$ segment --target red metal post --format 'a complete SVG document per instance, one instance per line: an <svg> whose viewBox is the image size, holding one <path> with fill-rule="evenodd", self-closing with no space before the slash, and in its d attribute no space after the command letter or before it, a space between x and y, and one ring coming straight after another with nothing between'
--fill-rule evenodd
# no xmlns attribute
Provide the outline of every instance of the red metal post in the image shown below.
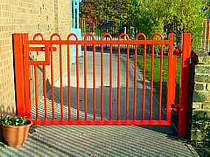
<svg viewBox="0 0 210 157"><path fill-rule="evenodd" d="M159 75L160 79L160 80L159 84L160 82L159 87L159 99L158 114L159 120L161 120L162 116L162 87L163 75L162 77L163 73L163 45L161 45L160 56L160 77Z"/></svg>
<svg viewBox="0 0 210 157"><path fill-rule="evenodd" d="M25 96L24 71L24 53L23 48L24 40L23 35L26 35L24 34L13 34L13 38L14 52L14 63L15 81L15 87L16 99L17 115L20 116L24 116L25 114Z"/></svg>
<svg viewBox="0 0 210 157"><path fill-rule="evenodd" d="M86 121L87 119L87 106L88 108L87 104L88 106L87 99L87 58L86 60L87 47L88 46L84 45L84 107L85 117L84 117Z"/></svg>
<svg viewBox="0 0 210 157"><path fill-rule="evenodd" d="M53 58L54 60L53 53L51 53L51 89L52 87L51 91L51 95L52 103L51 102L52 108L52 118L54 121L55 117L54 104L54 64L53 60L54 62Z"/></svg>
<svg viewBox="0 0 210 157"><path fill-rule="evenodd" d="M146 104L145 106L146 98L146 66L147 56L146 52L147 54L146 49L146 45L144 45L144 49L143 60L143 78L142 83L143 87L142 88L142 120L146 119L145 118L145 108Z"/></svg>
<svg viewBox="0 0 210 157"><path fill-rule="evenodd" d="M70 62L70 48L68 44L67 49L67 68L68 82L68 119L71 119L71 96L70 83L71 79L70 74L70 67L71 69L70 65L71 67Z"/></svg>
<svg viewBox="0 0 210 157"><path fill-rule="evenodd" d="M104 51L103 45L101 45L101 97L100 95L101 99L101 120L104 120L104 53L103 55Z"/></svg>
<svg viewBox="0 0 210 157"><path fill-rule="evenodd" d="M96 49L94 44L93 46L93 120L96 120L96 55L95 52L96 54Z"/></svg>
<svg viewBox="0 0 210 157"><path fill-rule="evenodd" d="M153 104L154 106L153 101L154 97L153 99L154 92L153 94L154 89L153 91L154 83L154 45L150 46L152 47L151 60L151 73L150 88L150 120L154 119L153 118Z"/></svg>
<svg viewBox="0 0 210 157"><path fill-rule="evenodd" d="M35 86L35 92L34 90L35 94L35 106L36 116L36 120L38 120L39 114L38 106L39 108L38 102L38 98L39 100L38 95L38 82L37 69L37 65L34 65L34 77L35 83L34 88Z"/></svg>
<svg viewBox="0 0 210 157"><path fill-rule="evenodd" d="M127 45L127 49L126 64L126 120L129 120L129 82L130 72L129 70L130 66L130 62L129 64L130 60L129 58L130 56L130 45Z"/></svg>
<svg viewBox="0 0 210 157"><path fill-rule="evenodd" d="M182 55L181 72L180 92L180 103L179 107L178 124L178 136L182 137L186 137L187 121L189 101L189 86L190 62L189 63L190 59L191 39L191 34L189 33L184 33L183 36L183 42Z"/></svg>
<svg viewBox="0 0 210 157"><path fill-rule="evenodd" d="M46 82L47 81L46 74L46 67L47 66L43 65L43 88L44 102L44 107L45 119L47 119L47 95Z"/></svg>
<svg viewBox="0 0 210 157"><path fill-rule="evenodd" d="M63 102L64 104L63 97L63 76L61 75L63 75L62 60L62 47L63 46L59 45L59 57L60 71L60 108L61 120L62 120L64 116L63 113L64 115L63 108Z"/></svg>
<svg viewBox="0 0 210 157"><path fill-rule="evenodd" d="M175 34L171 33L169 35L170 44L168 56L168 74L167 91L167 100L166 104L167 120L169 122L171 122L171 105L175 103L175 96L176 80L176 65L175 67L176 62L175 57L177 56L173 55L174 45L174 35Z"/></svg>
<svg viewBox="0 0 210 157"><path fill-rule="evenodd" d="M137 56L138 58L137 53L138 53L137 50L138 52L137 47L138 49L137 45L135 45L135 49L134 64L134 99L133 110L134 108L133 113L133 119L136 120L136 104L137 90L137 61L138 60Z"/></svg>
<svg viewBox="0 0 210 157"><path fill-rule="evenodd" d="M77 120L81 119L80 118L80 95L79 80L80 80L79 73L79 56L78 52L79 54L78 50L79 52L78 45L76 45L76 78L77 82L76 80L77 88L77 94L76 95L77 99L76 97L77 112Z"/></svg>
<svg viewBox="0 0 210 157"><path fill-rule="evenodd" d="M110 120L112 120L112 95L113 97L112 92L112 45L110 45L110 92L109 90L110 94L110 102L109 100L110 106Z"/></svg>
<svg viewBox="0 0 210 157"><path fill-rule="evenodd" d="M117 62L118 66L117 64L118 69L117 80L117 120L120 120L120 52L121 54L120 49L120 43L118 46L118 57Z"/></svg>
<svg viewBox="0 0 210 157"><path fill-rule="evenodd" d="M28 116L26 117L31 118L31 103L30 94L31 96L30 89L30 75L29 60L29 46L30 45L26 44L24 46L24 75L25 79L24 77L25 89L25 102L26 112L25 116ZM23 39L24 41L28 41L28 34L23 34Z"/></svg>

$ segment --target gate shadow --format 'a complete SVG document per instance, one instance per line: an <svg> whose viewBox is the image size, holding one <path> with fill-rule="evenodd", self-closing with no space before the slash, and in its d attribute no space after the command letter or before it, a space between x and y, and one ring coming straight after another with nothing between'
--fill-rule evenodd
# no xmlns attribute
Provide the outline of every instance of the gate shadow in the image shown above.
<svg viewBox="0 0 210 157"><path fill-rule="evenodd" d="M126 87L121 87L120 90L120 119L122 120L126 120ZM110 117L110 102L109 104L110 96L110 91L109 87L104 87L104 96L103 94L104 102L104 118L108 120ZM138 86L137 90L136 109L137 120L142 120L142 88ZM93 110L93 88L87 88L87 104L88 102L87 113L92 116L88 116L88 120L92 120ZM137 127L142 127L148 129L163 133L170 135L174 135L174 131L170 128L172 127L158 126L139 126ZM113 120L117 120L117 88L112 88L112 118ZM100 121L101 107L101 87L97 87L99 88L96 88L96 119ZM145 119L149 121L150 109L150 89L146 87L146 93L145 114ZM134 98L133 94L134 90L135 89L131 88L129 90L130 97L129 95L129 119L133 121L133 113L134 107L133 109ZM71 97L70 106L75 110L75 112L77 107L76 102L76 96L77 88L71 86L70 89L70 99ZM79 87L80 103L79 101L80 112L84 114L84 88ZM153 101L154 99L153 118L154 120L158 120L158 104L157 100L154 95ZM64 86L63 88L64 94L63 100L64 102L64 107L68 108L68 86ZM60 103L60 87L54 87L55 95L55 100L54 98L55 103L61 104ZM162 120L166 120L166 114L163 108L162 110ZM48 93L48 99L52 100L51 94L51 90L49 90ZM76 112L70 114L72 114L72 119L76 120ZM66 113L64 110L64 116L67 120L67 117L68 113L66 109ZM80 115L80 119L83 120L85 118ZM48 89L49 89L53 88L48 85ZM58 110L61 108L57 108Z"/></svg>

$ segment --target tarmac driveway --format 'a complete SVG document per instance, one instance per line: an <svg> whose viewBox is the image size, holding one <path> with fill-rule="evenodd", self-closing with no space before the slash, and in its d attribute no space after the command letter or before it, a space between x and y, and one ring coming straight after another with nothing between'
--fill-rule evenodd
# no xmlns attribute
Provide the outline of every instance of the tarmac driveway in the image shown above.
<svg viewBox="0 0 210 157"><path fill-rule="evenodd" d="M110 53L104 53L104 96L103 94L104 100L104 110L105 118L109 119L109 109L110 105L109 101L110 97ZM120 71L120 97L121 119L125 119L126 113L126 55L121 54ZM87 83L88 113L91 114L93 113L93 69L92 52L87 52ZM112 60L112 92L113 119L117 119L117 69L118 71L117 62L117 55L113 53ZM100 94L101 90L101 57L100 53L96 53L96 106L97 114L100 118L101 104L101 98ZM129 71L130 71L129 78L129 119L133 119L134 90L134 68L133 63L131 60ZM79 80L80 96L80 110L84 112L84 58L80 56L79 63L79 76L80 82ZM138 70L137 75L138 80L137 83L137 98L136 96L137 102L137 119L141 119L142 111L141 112L142 104L142 74L139 68ZM76 66L74 63L71 67L71 107L76 109ZM150 111L149 109L150 105L150 88L148 80L146 86L146 110L145 112L146 118L148 120ZM64 90L64 103L67 107L68 98L67 100L68 90L68 82L67 77L65 74L63 78ZM154 108L153 112L154 116L154 119L157 119L158 111L158 106L157 95L154 90L154 98L153 96ZM55 85L55 92L56 102L59 103L60 101L60 92L59 79ZM165 118L164 112L162 117Z"/></svg>

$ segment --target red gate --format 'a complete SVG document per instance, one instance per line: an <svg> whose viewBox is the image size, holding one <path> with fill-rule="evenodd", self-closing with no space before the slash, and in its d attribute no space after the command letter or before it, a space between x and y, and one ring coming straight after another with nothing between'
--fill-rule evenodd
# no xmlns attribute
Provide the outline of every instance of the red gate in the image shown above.
<svg viewBox="0 0 210 157"><path fill-rule="evenodd" d="M83 40L79 40L75 34L70 34L65 41L57 34L53 34L49 40L45 40L41 34L36 34L32 40L28 40L28 34L13 34L14 44L14 52L15 72L16 92L17 114L26 116L32 120L34 124L63 124L108 125L163 125L167 126L171 125L171 105L175 104L176 74L176 68L177 56L173 54L174 44L174 36L171 32L167 41L161 34L155 34L151 40L147 40L145 34L139 33L134 40L129 40L127 34L121 34L117 40L113 40L110 34L105 34L101 40L96 40L92 34L87 34ZM190 50L190 44L191 36L187 33L183 33L183 50L181 70L181 79L178 132L180 136L185 136L186 130L188 98L189 66ZM159 81L158 90L154 88L154 78L156 77L154 71L154 65L155 49L158 45L160 67L159 68ZM167 75L168 73L166 93L167 94L163 95L163 65L164 57L167 58L168 68ZM73 70L71 62L71 46L76 46L76 65L74 65L75 70ZM150 78L148 82L146 75L147 61L148 55L151 61L150 68ZM137 66L139 55L143 58L142 72ZM42 57L38 57L36 61L29 55L35 51L37 55L42 54ZM79 59L78 55L79 51L78 46L83 46L83 57ZM121 77L125 74L125 86L122 85ZM163 106L163 97L166 97L166 104ZM38 73L39 69L41 69L41 78ZM91 71L91 80L88 72ZM73 75L76 82L73 83ZM81 97L85 99L81 103ZM122 59L126 60L123 65ZM125 65L124 71L122 71L124 65ZM66 76L63 75L66 70ZM92 96L87 94L91 92ZM164 51L166 46L167 52ZM108 81L109 87L106 86ZM138 79L139 75L142 79ZM55 100L57 96L59 100ZM56 79L58 86L56 86Z"/></svg>

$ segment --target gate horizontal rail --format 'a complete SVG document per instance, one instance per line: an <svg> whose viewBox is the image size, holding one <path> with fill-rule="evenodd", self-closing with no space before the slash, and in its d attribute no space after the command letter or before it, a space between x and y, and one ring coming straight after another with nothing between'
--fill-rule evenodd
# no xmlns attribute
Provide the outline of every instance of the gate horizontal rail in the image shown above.
<svg viewBox="0 0 210 157"><path fill-rule="evenodd" d="M108 45L112 44L113 45L128 45L126 44L133 45L170 45L170 41L168 40L145 40L147 41L141 40L61 40L63 41L57 40L46 40L45 43L48 44L53 44L70 45L76 45L74 44L81 45L99 45L103 44ZM25 43L26 45L33 44L43 44L43 41L29 41Z"/></svg>
<svg viewBox="0 0 210 157"><path fill-rule="evenodd" d="M170 122L163 120L116 120L108 121L110 120L105 121L97 120L85 120L87 121L81 120L61 120L63 121L57 120L38 120L33 122L38 125L60 125L58 124L67 125L155 125L170 126Z"/></svg>

